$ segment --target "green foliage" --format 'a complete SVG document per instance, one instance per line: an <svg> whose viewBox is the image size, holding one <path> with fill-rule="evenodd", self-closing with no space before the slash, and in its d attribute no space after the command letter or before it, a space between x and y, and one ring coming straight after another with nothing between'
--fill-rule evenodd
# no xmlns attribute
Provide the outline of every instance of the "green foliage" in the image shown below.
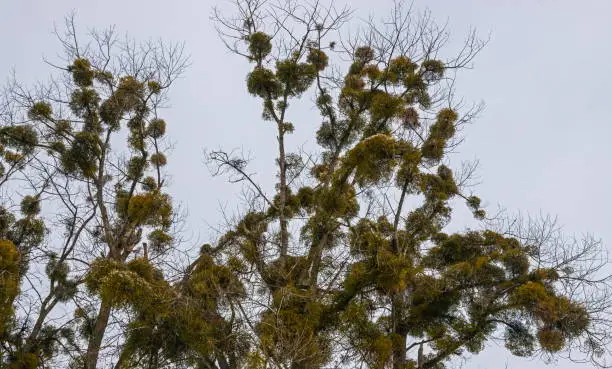
<svg viewBox="0 0 612 369"><path fill-rule="evenodd" d="M112 130L118 130L121 121L128 112L137 112L141 114L147 109L145 102L146 100L146 92L145 83L138 80L133 76L120 77L118 85L111 96L100 104L99 113L101 120L107 124Z"/></svg>
<svg viewBox="0 0 612 369"><path fill-rule="evenodd" d="M157 251L163 250L170 246L173 240L173 238L163 230L157 229L153 231L148 235L149 242L150 240L150 245L153 250L159 250Z"/></svg>
<svg viewBox="0 0 612 369"><path fill-rule="evenodd" d="M167 164L167 160L166 156L163 153L159 152L152 155L151 154L150 160L152 164L156 167L161 167L166 165Z"/></svg>
<svg viewBox="0 0 612 369"><path fill-rule="evenodd" d="M439 162L443 156L447 141L452 138L455 133L455 122L457 119L457 115L452 109L443 109L438 113L436 121L430 128L430 133L425 142L422 148L422 153L424 157L434 162Z"/></svg>
<svg viewBox="0 0 612 369"><path fill-rule="evenodd" d="M317 71L321 71L325 69L327 67L328 63L328 56L321 50L313 48L312 47L309 51L308 58L307 56L307 61L314 66Z"/></svg>
<svg viewBox="0 0 612 369"><path fill-rule="evenodd" d="M31 353L19 353L10 358L10 364L8 365L8 369L36 369L39 364L39 359L35 354Z"/></svg>
<svg viewBox="0 0 612 369"><path fill-rule="evenodd" d="M77 174L87 178L93 178L96 174L98 167L97 162L102 151L100 139L97 135L91 132L87 132L83 131L75 134L71 147L64 152L61 157L61 161L64 168L67 172Z"/></svg>
<svg viewBox="0 0 612 369"><path fill-rule="evenodd" d="M20 274L20 263L18 250L12 242L8 240L0 240L0 339L4 339L4 335L9 324L11 324L13 317L13 303L19 292Z"/></svg>
<svg viewBox="0 0 612 369"><path fill-rule="evenodd" d="M266 352L271 352L282 360L290 360L295 363L297 368L306 368L319 367L329 359L329 345L328 336L315 334L323 311L323 306L315 301L310 301L307 294L289 283L284 287L276 290L273 296L273 308L280 309L278 313L268 312L264 313L257 328L257 332L262 342L263 347Z"/></svg>
<svg viewBox="0 0 612 369"><path fill-rule="evenodd" d="M166 130L166 122L162 119L153 119L149 124L148 129L148 133L151 137L156 139L160 138L165 134Z"/></svg>
<svg viewBox="0 0 612 369"><path fill-rule="evenodd" d="M19 116L27 116L29 124L8 124L0 128L0 176L36 172L33 194L14 201L21 213L0 208L0 348L0 361L9 368L35 369L57 365L91 369L100 363L88 357L109 343L107 326L121 318L115 368L265 368L318 369L333 366L406 369L441 368L455 356L482 351L490 338L503 336L506 348L515 356L531 356L538 352L557 353L579 342L594 353L602 348L588 337L599 322L589 301L567 292L577 276L569 266L576 261L559 249L552 252L553 263L541 258L546 252L503 234L488 230L446 233L457 199L462 199L478 221L486 216L479 197L465 192L464 181L456 179L447 153L458 141L457 128L469 118L448 107L457 106L443 82L447 70L459 67L432 58L438 53L433 35L419 34L409 46L400 34L389 38L382 27L373 39L357 37L342 50L322 44L343 21L326 25L332 13L307 20L307 35L292 35L295 7L270 35L257 30L270 19L255 9L240 9L245 24L231 25L239 52L255 65L246 78L246 90L263 104L262 119L273 123L277 148L275 187L258 186L242 160L216 155L219 172L237 169L235 180L255 186L246 209L216 242L202 246L194 260L184 262L173 225L176 217L163 173L168 160L160 142L166 137L167 122L157 116L175 66L153 47L151 61L147 52L119 56L119 65L107 65L94 51L90 59L77 57L66 71L64 99L50 98L24 103ZM300 127L290 115L298 99L312 101L320 115L315 137L320 149L308 156L298 155L286 135ZM23 318L15 312L23 279L33 259L43 267L48 293L36 307L42 319ZM63 229L41 248L47 229L39 214L48 196L64 210L57 216ZM76 306L73 320L56 327L48 324L56 306ZM131 63L142 56L143 70ZM419 24L426 33L437 28ZM326 51L348 54L331 57Z"/></svg>
<svg viewBox="0 0 612 369"><path fill-rule="evenodd" d="M275 75L271 70L261 67L257 67L247 76L247 87L250 94L264 98L276 98L280 92L281 86Z"/></svg>
<svg viewBox="0 0 612 369"><path fill-rule="evenodd" d="M22 199L21 204L21 212L26 216L32 216L37 215L40 211L41 210L40 205L40 201L37 197L31 196L26 196Z"/></svg>
<svg viewBox="0 0 612 369"><path fill-rule="evenodd" d="M306 185L283 185L280 181L264 212L249 211L219 241L219 250L224 250L235 274L257 279L257 293L270 298L254 329L261 346L251 354L252 366L258 367L261 353L291 368L320 368L330 363L334 332L346 338L351 352L359 355L358 362L372 368L416 368L423 359L422 367L440 368L451 355L482 351L486 342L501 326L505 328L506 347L517 356L531 356L539 347L554 353L585 332L590 323L585 307L559 294L554 283L560 277L555 271L533 266L531 250L516 240L491 231L442 233L452 216L451 200L462 196L476 219L485 218L479 197L465 195L451 168L443 163L449 146L455 143L457 126L461 121L458 111L439 105L439 85L448 66L439 60L428 58L418 62L390 46L390 50L357 45L344 77L322 85L319 73L329 66L330 60L315 40L307 42L307 50L296 48L287 58L265 60L271 49L270 38L261 32L249 35L249 60L258 63L247 78L247 91L262 100L264 107L263 119L277 122L280 136L295 129L287 120L289 98L301 97L317 79L316 105L323 119L315 135L323 153L310 168ZM276 255L276 247L283 242L283 223L300 218L300 244L288 235L291 253ZM425 341L427 353L417 360L403 354L409 341ZM406 210L409 195L421 203ZM290 167L291 157L285 153L285 165ZM375 194L384 196L384 201L376 201ZM359 209L369 199L365 213ZM208 247L206 254L218 249ZM392 205L393 197L401 201Z"/></svg>
<svg viewBox="0 0 612 369"><path fill-rule="evenodd" d="M32 120L39 120L39 121L51 118L53 113L51 105L47 102L41 101L42 102L37 102L33 104L33 105L28 112L28 117Z"/></svg>
<svg viewBox="0 0 612 369"><path fill-rule="evenodd" d="M66 51L76 59L65 69L60 69L51 86L36 86L36 92L7 89L3 101L8 109L0 128L0 186L16 177L32 188L35 195L23 196L13 188L9 190L16 214L0 207L0 352L0 366L14 368L44 368L64 365L68 355L74 358L70 365L83 368L87 362L86 349L91 340L103 339L107 323L100 325L105 313L95 302L110 306L109 314L120 311L133 313L127 324L155 328L157 324L173 326L163 333L175 337L175 328L182 324L184 330L197 319L204 328L193 339L206 341L224 319L211 323L209 315L217 306L202 313L190 299L182 298L184 291L166 281L160 269L147 258L135 258L138 244L146 237L153 258L163 257L174 241L169 232L174 220L171 197L165 193L163 167L167 161L159 141L166 135L167 123L157 116L161 93L176 76L182 62L149 44L138 50L127 44L123 50L105 36L97 40L101 49L84 51L88 58L75 55L76 47ZM27 310L16 313L13 308L24 280L31 283L32 264L36 265L36 281L42 283L42 288L35 286L40 298L34 305L17 305ZM56 309L74 305L78 306L74 320L60 318L58 327L48 324ZM52 205L52 242L41 247L48 230L40 215L41 209L47 202ZM227 278L228 267L220 267L214 272ZM201 358L199 353L189 359L194 362ZM191 343L184 333L185 346ZM174 304L185 305L182 309L175 308ZM165 335L151 335L157 340Z"/></svg>
<svg viewBox="0 0 612 369"><path fill-rule="evenodd" d="M285 93L291 96L298 96L308 89L316 77L316 67L311 64L303 63L298 63L291 59L278 62L276 66L276 76L279 82L283 85Z"/></svg>
<svg viewBox="0 0 612 369"><path fill-rule="evenodd" d="M145 177L142 181L142 184L143 190L149 192L154 191L156 190L158 185L156 179L150 176L149 177Z"/></svg>
<svg viewBox="0 0 612 369"><path fill-rule="evenodd" d="M0 144L16 150L17 152L11 154L16 155L27 155L31 154L36 146L39 142L39 138L37 133L31 125L17 125L13 126L0 127ZM5 160L10 161L8 157L9 151L5 150Z"/></svg>
<svg viewBox="0 0 612 369"><path fill-rule="evenodd" d="M158 82L152 80L147 82L147 87L148 87L150 92L154 94L158 94L160 93L162 89L162 85Z"/></svg>
<svg viewBox="0 0 612 369"><path fill-rule="evenodd" d="M128 161L127 168L127 173L130 179L139 179L143 176L145 171L147 168L147 161L146 157L140 156L134 156Z"/></svg>
<svg viewBox="0 0 612 369"><path fill-rule="evenodd" d="M392 82L396 83L399 81L403 81L413 76L418 65L414 63L408 58L405 56L400 56L391 60L387 68L385 77Z"/></svg>
<svg viewBox="0 0 612 369"><path fill-rule="evenodd" d="M514 356L527 357L533 355L535 342L533 336L527 327L518 322L506 328L505 335L505 346Z"/></svg>
<svg viewBox="0 0 612 369"><path fill-rule="evenodd" d="M92 69L90 61L86 59L81 58L74 60L73 64L68 67L68 71L72 73L72 76L75 84L80 87L88 87L92 85L95 73Z"/></svg>
<svg viewBox="0 0 612 369"><path fill-rule="evenodd" d="M368 63L373 60L374 56L374 51L371 47L367 46L362 46L355 49L354 56L355 62L364 65Z"/></svg>
<svg viewBox="0 0 612 369"><path fill-rule="evenodd" d="M564 348L565 344L565 338L562 332L558 329L545 327L540 329L537 334L539 342L542 347L545 351L554 352L560 351Z"/></svg>
<svg viewBox="0 0 612 369"><path fill-rule="evenodd" d="M247 41L249 45L248 48L252 59L259 62L265 58L269 54L272 49L271 37L262 32L255 32L248 37Z"/></svg>
<svg viewBox="0 0 612 369"><path fill-rule="evenodd" d="M124 355L145 356L153 350L172 360L184 360L191 361L209 355L217 349L222 348L228 352L235 349L243 355L244 346L238 341L241 337L239 332L234 332L232 337L227 335L229 326L216 312L217 304L222 296L242 295L244 291L241 284L231 273L227 267L216 264L210 256L202 255L196 264L195 268L183 282L173 287L163 281L162 274L143 259L135 259L127 264L128 273L123 273L112 285L122 291L117 294L123 296L123 290L131 291L131 298L127 301L129 306L137 312L137 318L130 323L130 330L124 351ZM143 284L136 287L136 283Z"/></svg>
<svg viewBox="0 0 612 369"><path fill-rule="evenodd" d="M370 107L370 111L373 121L386 120L390 119L394 117L400 113L403 109L403 98L394 96L381 92L376 94L372 97L372 101Z"/></svg>
<svg viewBox="0 0 612 369"><path fill-rule="evenodd" d="M100 101L100 98L98 94L94 89L88 88L84 88L83 89L75 90L71 96L70 107L76 116L87 118L92 117L93 112L97 109L97 107Z"/></svg>
<svg viewBox="0 0 612 369"><path fill-rule="evenodd" d="M438 81L443 77L444 69L444 65L441 61L429 59L424 61L421 65L421 70L423 80L431 83L432 82Z"/></svg>
<svg viewBox="0 0 612 369"><path fill-rule="evenodd" d="M55 120L55 125L53 134L61 137L70 134L72 131L72 126L70 121L66 120L57 120L56 122Z"/></svg>

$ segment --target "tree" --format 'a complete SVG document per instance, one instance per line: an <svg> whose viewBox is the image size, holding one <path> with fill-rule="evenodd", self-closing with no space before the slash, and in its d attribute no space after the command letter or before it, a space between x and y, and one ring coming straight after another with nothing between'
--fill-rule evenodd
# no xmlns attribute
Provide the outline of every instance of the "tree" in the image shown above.
<svg viewBox="0 0 612 369"><path fill-rule="evenodd" d="M164 168L167 161L166 123L161 117L168 90L188 64L180 45L117 39L115 31L93 32L85 43L77 34L72 17L66 20L66 33L58 33L67 59L52 65L56 77L29 89L13 79L4 91L0 114L0 187L3 201L0 223L0 368L190 368L231 369L357 367L380 368L439 368L462 352L479 352L487 341L501 336L511 353L521 356L566 354L601 365L608 344L610 289L602 268L608 264L598 241L565 239L553 220L486 215L478 197L469 192L473 164L453 172L449 152L461 142L460 129L478 113L479 105L466 108L455 101L454 74L467 67L484 44L471 32L461 50L452 57L444 57L448 35L427 13L420 16L398 5L383 26L369 20L362 31L345 36L342 29L352 16L349 10L291 1L273 3L257 0L237 0L235 17L214 14L225 45L254 65L246 80L247 92L263 103L263 119L276 127L277 183L271 193L249 172L247 159L221 150L207 152L212 171L247 185L247 207L214 243L203 245L187 266L182 263L178 212L168 194ZM286 139L299 126L292 124L292 105L309 102L313 93L321 122L316 134L319 150L309 154L292 149ZM458 199L464 200L481 227L457 233L444 232Z"/></svg>
<svg viewBox="0 0 612 369"><path fill-rule="evenodd" d="M427 14L419 15L397 3L391 15L380 27L375 21L366 22L365 30L345 36L337 32L351 16L349 10L291 1L272 3L256 0L235 1L236 17L215 12L219 31L228 48L254 65L246 80L248 92L263 103L262 118L277 127L278 182L272 196L265 192L246 168L248 161L221 150L208 153L216 174L230 173L233 181L244 181L254 190L248 212L218 241L218 251L247 265L244 282L252 292L243 303L251 313L244 317L253 328L255 367L318 368L328 365L377 368L437 368L463 352L478 353L489 339L502 332L507 348L515 355L530 356L540 352L552 354L578 347L595 363L605 349L609 296L607 278L595 278L605 263L598 243L591 239L569 242L537 235L534 229L551 225L545 222L531 224L533 239L491 226L503 217L487 218L479 198L468 192L473 166L467 165L458 174L449 167L450 151L460 143L459 129L478 113L478 105L466 110L455 101L454 74L468 66L484 44L471 32L456 55L444 57L448 33ZM305 94L313 91L321 121L316 137L320 152L303 156L289 151L285 138L297 128L292 122L290 105L306 101ZM450 234L443 232L451 217L453 199L463 199L475 218L484 222L483 229Z"/></svg>
<svg viewBox="0 0 612 369"><path fill-rule="evenodd" d="M23 218L19 219L6 207L2 207L2 320L2 352L0 360L11 368L29 368L46 367L56 359L69 359L74 367L96 368L103 348L103 339L111 326L114 331L124 329L111 321L112 314L128 302L138 301L141 314L155 302L146 289L163 288L163 281L153 265L161 265L172 244L171 228L176 218L166 188L163 168L166 163L164 137L167 123L157 115L171 84L180 75L186 64L180 45L149 43L138 44L128 39L120 42L113 30L92 33L88 43L79 43L72 18L67 18L65 34L57 33L65 52L65 66L56 66L59 76L30 90L13 80L5 89L0 137L4 162L2 185L14 194L3 199L14 199L23 187L29 187L34 194L23 197L20 205ZM20 311L14 314L10 308L21 284ZM56 217L47 216L46 225L40 215L42 202ZM148 239L140 253L138 247L144 237Z"/></svg>

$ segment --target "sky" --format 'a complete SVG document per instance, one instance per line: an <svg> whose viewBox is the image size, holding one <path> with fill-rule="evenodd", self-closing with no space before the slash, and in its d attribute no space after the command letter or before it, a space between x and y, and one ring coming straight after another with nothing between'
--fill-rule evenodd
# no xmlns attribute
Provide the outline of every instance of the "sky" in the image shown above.
<svg viewBox="0 0 612 369"><path fill-rule="evenodd" d="M569 234L591 233L608 245L612 244L612 229L608 212L612 205L611 188L612 126L610 117L612 74L607 72L612 55L612 24L608 18L612 11L612 2L601 0L568 1L562 0L462 0L415 0L414 8L429 9L438 21L447 22L452 35L459 40L472 26L491 41L475 60L474 69L464 72L459 78L457 90L468 101L483 101L487 108L466 132L466 140L459 150L458 159L479 159L481 184L475 190L491 209L501 205L509 210L556 215ZM260 103L247 94L244 81L249 67L244 60L229 53L220 42L209 18L214 5L224 5L223 0L130 1L108 0L0 0L0 41L3 51L0 61L0 79L7 77L13 68L19 80L31 82L48 77L49 70L42 57L54 59L60 47L52 32L55 24L61 25L64 15L75 10L77 26L83 29L113 25L137 39L161 38L184 43L192 64L170 93L171 107L163 112L174 148L169 157L168 170L172 175L171 190L176 200L188 210L187 224L188 242L197 243L211 238L211 227L221 222L220 207L235 209L238 205L239 187L229 185L221 178L212 178L203 161L203 149L239 148L252 153L254 169L264 185L270 186L274 160L274 128L260 119ZM471 368L540 368L541 362L513 358L504 349L493 345L464 365ZM356 18L378 17L388 14L393 0L354 0L351 5ZM294 118L296 132L290 139L290 145L312 144L314 131L320 122L307 113ZM560 361L553 366L564 369L587 367Z"/></svg>

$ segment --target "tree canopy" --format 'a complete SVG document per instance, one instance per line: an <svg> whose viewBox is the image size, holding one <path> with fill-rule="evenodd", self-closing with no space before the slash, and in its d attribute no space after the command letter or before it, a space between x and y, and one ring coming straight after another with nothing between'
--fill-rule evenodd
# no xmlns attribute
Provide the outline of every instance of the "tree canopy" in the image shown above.
<svg viewBox="0 0 612 369"><path fill-rule="evenodd" d="M229 220L222 235L189 255L179 241L180 213L169 194L165 168L172 124L162 118L168 90L189 64L181 45L119 40L113 31L93 32L85 44L78 37L73 18L67 18L67 33L59 35L66 59L56 65L53 80L30 88L13 79L3 91L0 118L0 368L148 368L269 369L364 368L379 369L442 368L466 353L477 354L492 340L501 341L512 355L558 357L605 366L610 334L610 293L605 252L596 238L566 238L551 217L527 218L487 213L470 182L475 166L454 163L452 153L461 143L462 128L477 116L480 105L466 106L456 96L456 75L471 64L486 43L471 32L457 52L449 49L449 32L427 13L420 14L397 3L386 22L366 21L356 33L345 30L353 15L350 10L292 1L237 0L230 11L215 10L213 20L226 47L251 66L242 88L247 96L261 102L261 121L276 128L270 143L276 146L275 172L258 174L274 178L276 186L266 189L248 169L249 159L221 149L207 151L206 160L213 174L243 184L247 200L242 211ZM300 129L292 106L312 104L317 112L316 150L310 153L288 144L287 137ZM453 233L448 227L457 206L470 210L477 226ZM226 122L237 129L244 122Z"/></svg>

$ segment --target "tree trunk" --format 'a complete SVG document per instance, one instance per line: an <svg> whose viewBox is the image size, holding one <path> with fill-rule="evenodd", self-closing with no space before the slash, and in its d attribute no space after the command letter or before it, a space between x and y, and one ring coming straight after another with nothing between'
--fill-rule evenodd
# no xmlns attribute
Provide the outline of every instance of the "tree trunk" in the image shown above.
<svg viewBox="0 0 612 369"><path fill-rule="evenodd" d="M393 339L393 369L401 369L406 367L406 353L407 331L403 323L402 313L406 306L406 290L401 292L395 292L392 296L392 318L394 338ZM408 179L403 183L401 195L396 213L394 218L392 244L392 249L395 254L399 256L404 252L398 243L398 228L401 217L401 213L407 190L409 183Z"/></svg>
<svg viewBox="0 0 612 369"><path fill-rule="evenodd" d="M30 334L26 340L25 349L26 352L30 352L38 338L38 336L49 313L54 307L57 304L58 300L53 298L54 296L51 292L46 298L41 305L39 314Z"/></svg>
<svg viewBox="0 0 612 369"><path fill-rule="evenodd" d="M393 366L392 364L393 369L402 369L406 368L406 351L407 333L401 318L402 312L405 306L403 297L401 293L394 293L392 300L392 312L391 312L393 328Z"/></svg>
<svg viewBox="0 0 612 369"><path fill-rule="evenodd" d="M98 315L96 319L93 331L88 344L85 367L85 369L96 369L100 349L112 308L111 304L105 301L102 301L100 307Z"/></svg>
<svg viewBox="0 0 612 369"><path fill-rule="evenodd" d="M406 369L406 335L400 335L396 333L395 337L393 339L393 369Z"/></svg>
<svg viewBox="0 0 612 369"><path fill-rule="evenodd" d="M288 232L288 223L285 212L287 188L286 177L286 157L284 143L284 129L282 122L278 124L278 129L279 137L278 135L279 151L279 170L280 174L279 193L279 211L280 233L280 254L282 260L287 256L288 252L289 235Z"/></svg>

